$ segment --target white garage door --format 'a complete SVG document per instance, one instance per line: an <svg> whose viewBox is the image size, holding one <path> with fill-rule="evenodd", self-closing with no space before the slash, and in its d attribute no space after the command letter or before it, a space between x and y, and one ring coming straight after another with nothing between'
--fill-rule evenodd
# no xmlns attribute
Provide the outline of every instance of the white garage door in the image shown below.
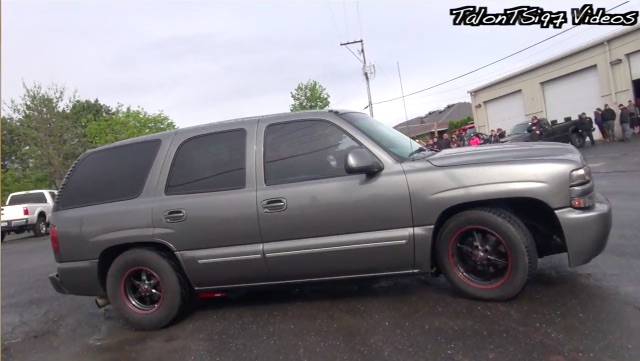
<svg viewBox="0 0 640 361"><path fill-rule="evenodd" d="M631 71L631 75L632 80L635 80L640 79L640 51L636 52L628 55L629 62Z"/></svg>
<svg viewBox="0 0 640 361"><path fill-rule="evenodd" d="M487 132L492 129L502 128L508 132L515 124L527 120L525 116L524 102L522 92L518 91L486 102L486 108L488 123L488 128Z"/></svg>
<svg viewBox="0 0 640 361"><path fill-rule="evenodd" d="M571 117L571 119L576 119L580 113L584 112L589 116L593 118L593 112L598 107L603 108L600 85L597 67L594 66L589 68L572 73L549 81L542 84L546 110L546 116L549 121L556 120L560 123L563 122L565 117ZM593 134L596 139L601 137L598 130Z"/></svg>

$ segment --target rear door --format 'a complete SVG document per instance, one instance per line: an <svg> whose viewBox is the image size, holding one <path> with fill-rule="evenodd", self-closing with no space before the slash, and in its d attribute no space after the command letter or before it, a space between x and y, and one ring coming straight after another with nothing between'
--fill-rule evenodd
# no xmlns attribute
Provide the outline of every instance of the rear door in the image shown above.
<svg viewBox="0 0 640 361"><path fill-rule="evenodd" d="M255 170L255 134L256 122L229 122L179 131L175 136L168 152L158 185L153 211L154 238L170 244L178 251L190 280L196 288L231 285L260 281L266 274L262 251L256 204Z"/></svg>
<svg viewBox="0 0 640 361"><path fill-rule="evenodd" d="M299 114L299 118L285 121L271 118L261 119L258 126L257 167L259 219L266 260L272 281L282 281L403 272L411 270L413 265L413 246L412 219L407 181L402 166L372 144L364 145L351 134L358 131L346 123L335 123L329 119L305 118ZM348 175L344 169L344 160L348 151L356 148L368 149L383 162L385 170L372 177L362 174Z"/></svg>

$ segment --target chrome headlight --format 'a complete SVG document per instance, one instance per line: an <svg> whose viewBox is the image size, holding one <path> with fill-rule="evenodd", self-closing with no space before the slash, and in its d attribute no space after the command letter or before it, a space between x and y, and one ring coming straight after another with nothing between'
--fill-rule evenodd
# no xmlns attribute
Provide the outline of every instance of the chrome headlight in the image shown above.
<svg viewBox="0 0 640 361"><path fill-rule="evenodd" d="M572 187L581 185L591 182L592 178L590 167L587 165L582 168L574 170L570 174L570 186Z"/></svg>

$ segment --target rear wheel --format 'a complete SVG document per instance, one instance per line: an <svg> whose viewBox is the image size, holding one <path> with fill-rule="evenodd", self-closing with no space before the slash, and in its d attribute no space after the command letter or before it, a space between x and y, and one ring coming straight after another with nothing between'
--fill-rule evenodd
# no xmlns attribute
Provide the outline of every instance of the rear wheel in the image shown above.
<svg viewBox="0 0 640 361"><path fill-rule="evenodd" d="M570 141L573 146L577 148L583 148L585 144L586 140L585 137L580 134L576 132L570 134Z"/></svg>
<svg viewBox="0 0 640 361"><path fill-rule="evenodd" d="M510 213L499 209L479 208L457 214L447 221L438 235L436 249L439 266L445 276L455 289L468 297L489 301L506 301L518 295L536 269L538 257L534 241L530 233L521 221Z"/></svg>
<svg viewBox="0 0 640 361"><path fill-rule="evenodd" d="M179 316L188 294L186 285L176 264L164 254L148 249L132 249L119 256L113 263L108 271L106 283L107 292L110 302L122 317L134 328L140 330L156 330L167 326Z"/></svg>
<svg viewBox="0 0 640 361"><path fill-rule="evenodd" d="M33 227L34 236L37 237L41 237L46 235L47 233L47 229L46 220L41 217L37 219L36 223Z"/></svg>

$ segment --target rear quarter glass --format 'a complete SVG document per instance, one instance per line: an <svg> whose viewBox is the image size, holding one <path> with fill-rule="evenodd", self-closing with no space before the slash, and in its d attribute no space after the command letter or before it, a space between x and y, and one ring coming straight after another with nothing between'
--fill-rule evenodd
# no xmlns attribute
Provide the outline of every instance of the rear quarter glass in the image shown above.
<svg viewBox="0 0 640 361"><path fill-rule="evenodd" d="M79 160L70 171L58 195L57 211L62 210L127 200L138 198L143 191L148 175L157 155L161 143L160 139L150 140L107 148L90 153Z"/></svg>

